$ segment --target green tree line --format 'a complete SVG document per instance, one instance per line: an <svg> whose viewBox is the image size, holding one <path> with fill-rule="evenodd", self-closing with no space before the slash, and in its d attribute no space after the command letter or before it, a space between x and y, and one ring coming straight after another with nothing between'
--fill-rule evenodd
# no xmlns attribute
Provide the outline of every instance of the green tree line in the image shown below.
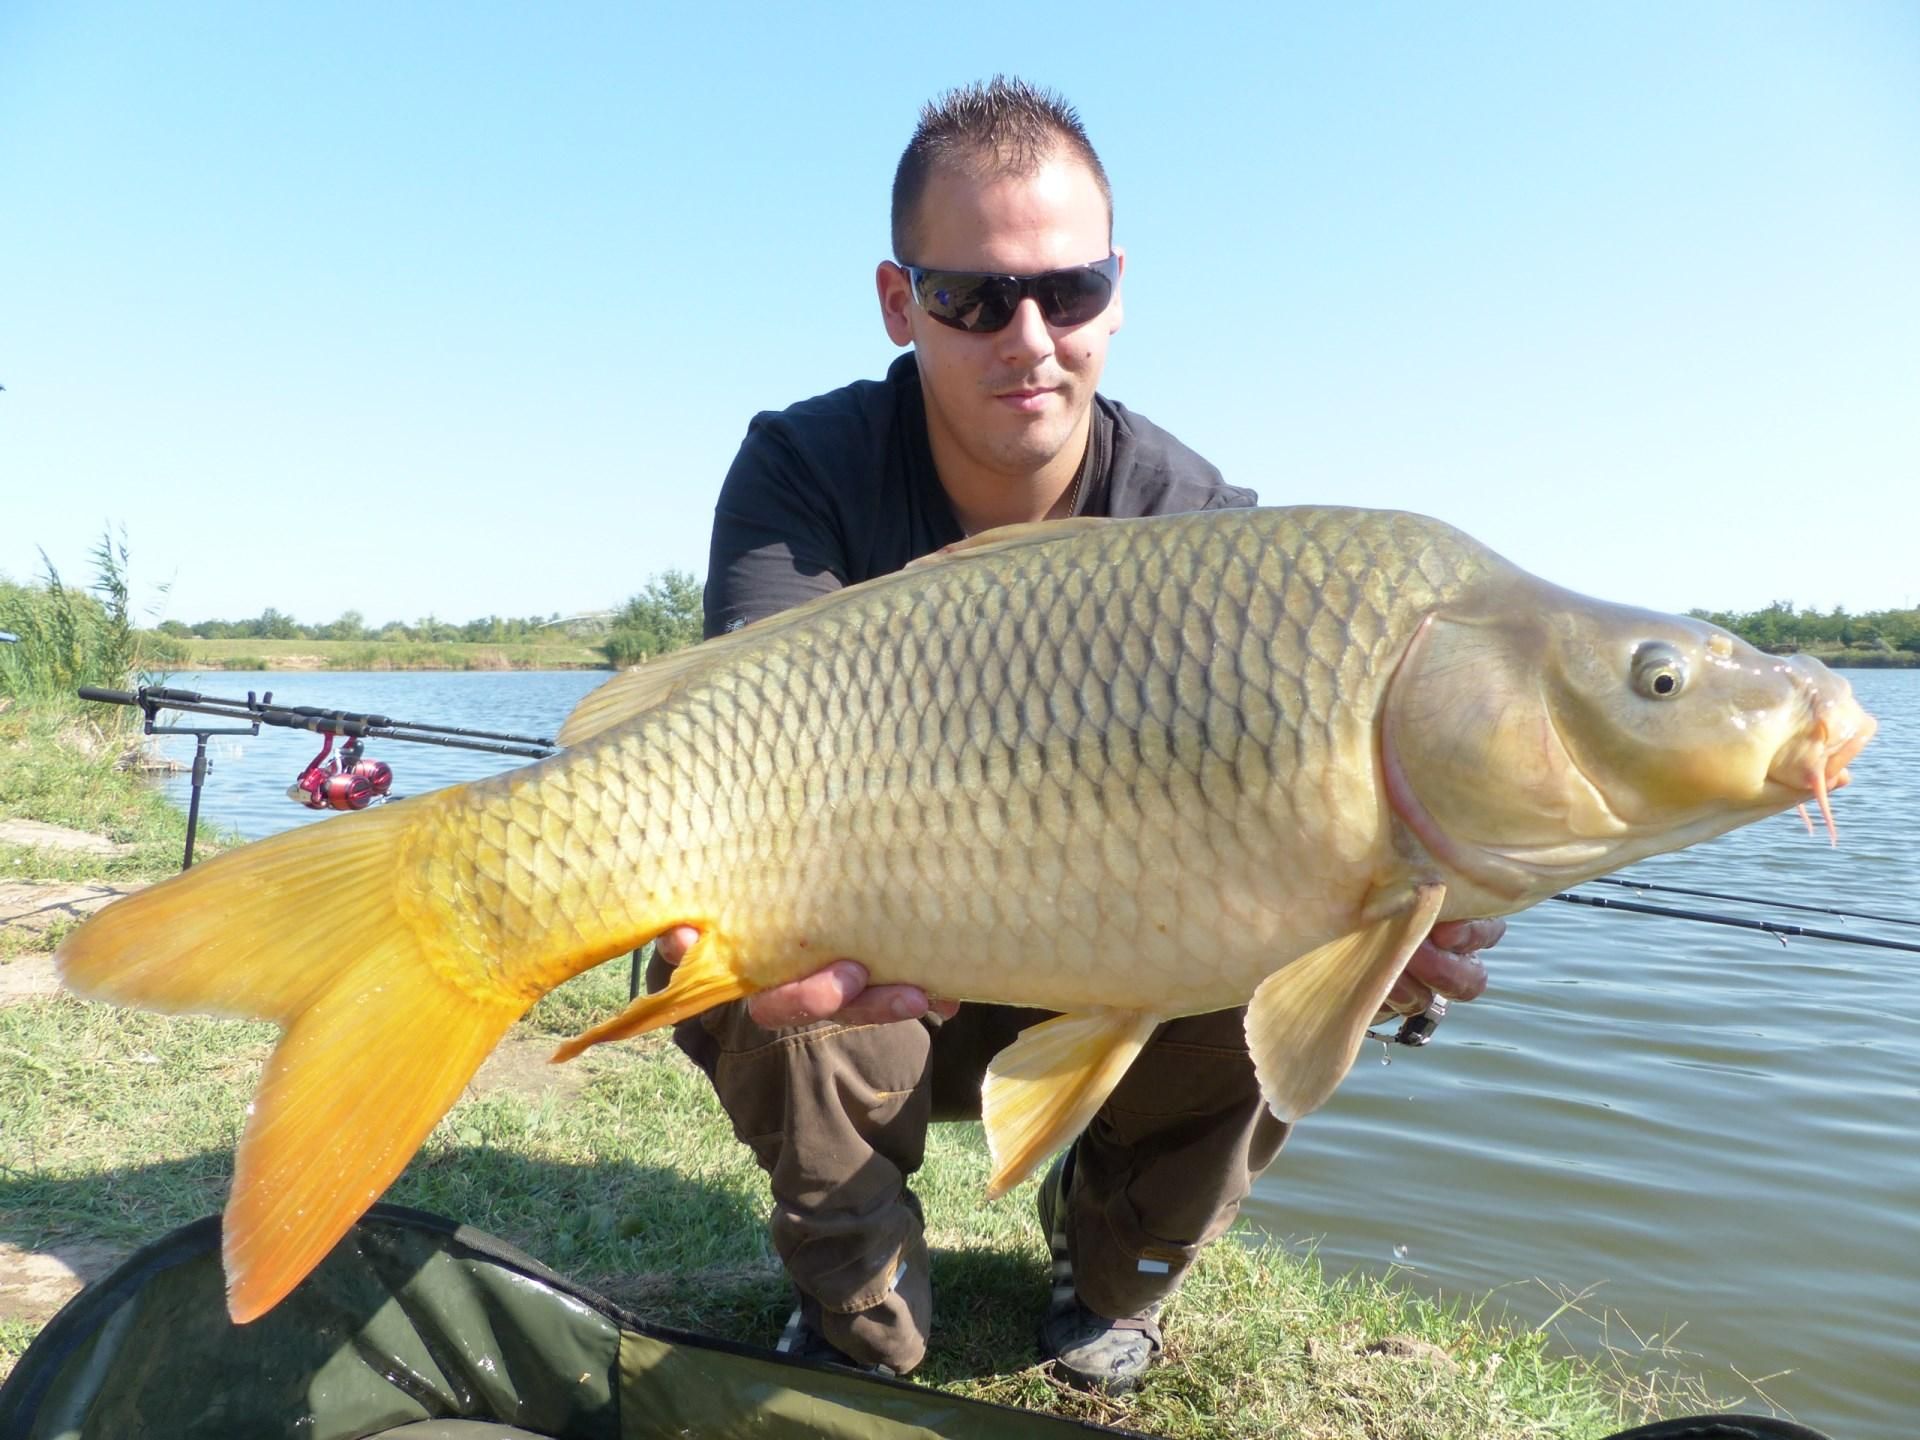
<svg viewBox="0 0 1920 1440"><path fill-rule="evenodd" d="M537 640L542 632L561 620L558 611L549 616L507 617L492 615L460 624L429 615L410 623L394 620L378 626L370 625L359 610L346 610L334 621L308 625L271 606L255 617L237 620L211 619L190 624L176 620L162 621L156 628L160 634L179 639L271 639L416 641L435 643L496 643Z"/></svg>
<svg viewBox="0 0 1920 1440"><path fill-rule="evenodd" d="M493 644L537 641L560 631L561 615L504 617L495 614L458 624L429 615L410 624L396 619L378 627L369 624L361 612L349 609L331 622L307 625L273 606L254 617L236 620L213 619L190 623L169 619L155 627L158 634L175 640L218 639L314 640ZM699 582L687 571L669 570L653 577L613 615L600 649L616 667L634 664L699 641L702 631L702 592Z"/></svg>
<svg viewBox="0 0 1920 1440"><path fill-rule="evenodd" d="M1825 612L1797 609L1790 601L1775 601L1763 610L1747 612L1690 611L1691 615L1718 624L1763 650L1781 652L1802 650L1828 652L1849 649L1884 652L1899 651L1920 655L1920 609L1879 610L1854 615L1839 607Z"/></svg>

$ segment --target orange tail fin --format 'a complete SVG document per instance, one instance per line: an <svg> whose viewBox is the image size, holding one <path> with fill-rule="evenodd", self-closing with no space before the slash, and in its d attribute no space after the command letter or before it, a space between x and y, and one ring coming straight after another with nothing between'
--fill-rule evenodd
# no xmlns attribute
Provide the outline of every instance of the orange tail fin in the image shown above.
<svg viewBox="0 0 1920 1440"><path fill-rule="evenodd" d="M260 1086L238 1151L223 1240L231 1315L239 1323L258 1317L298 1284L399 1172L530 1000L481 983L470 958L451 954L441 928L411 923L400 904L408 829L436 819L452 790L323 822L240 848L108 907L66 940L56 959L66 985L83 996L164 1011L194 1011L274 1020L286 1029Z"/></svg>

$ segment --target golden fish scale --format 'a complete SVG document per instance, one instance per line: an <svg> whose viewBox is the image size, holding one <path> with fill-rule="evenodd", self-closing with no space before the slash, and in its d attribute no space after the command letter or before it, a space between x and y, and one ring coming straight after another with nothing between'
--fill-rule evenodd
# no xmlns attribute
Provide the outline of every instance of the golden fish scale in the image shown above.
<svg viewBox="0 0 1920 1440"><path fill-rule="evenodd" d="M675 921L695 923L730 943L742 972L763 986L804 974L832 956L886 957L875 973L951 995L1069 1009L1099 1004L1169 1011L1236 1005L1282 960L1346 931L1390 856L1374 778L1372 720L1378 689L1424 610L1481 572L1492 557L1450 528L1413 517L1333 510L1229 512L1105 526L1058 540L947 560L855 593L808 624L741 651L665 705L564 755L464 791L483 817L435 826L416 863L427 890L457 911L469 953L500 956L481 985L529 995Z"/></svg>

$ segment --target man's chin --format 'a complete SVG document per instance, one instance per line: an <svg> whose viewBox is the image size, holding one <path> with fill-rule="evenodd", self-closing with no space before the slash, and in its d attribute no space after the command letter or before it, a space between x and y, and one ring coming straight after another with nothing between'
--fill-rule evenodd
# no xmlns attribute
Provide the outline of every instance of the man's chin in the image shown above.
<svg viewBox="0 0 1920 1440"><path fill-rule="evenodd" d="M982 426L978 433L994 453L996 467L1015 473L1032 473L1054 462L1071 442L1077 428L1074 417L1056 407L1041 413L1003 413L995 417L997 423Z"/></svg>

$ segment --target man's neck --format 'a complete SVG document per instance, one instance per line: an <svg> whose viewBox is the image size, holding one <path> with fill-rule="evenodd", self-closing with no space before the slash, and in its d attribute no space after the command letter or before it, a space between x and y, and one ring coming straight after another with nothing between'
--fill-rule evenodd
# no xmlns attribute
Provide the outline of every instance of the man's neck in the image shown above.
<svg viewBox="0 0 1920 1440"><path fill-rule="evenodd" d="M996 527L1069 515L1075 496L1071 493L1091 442L1092 416L1091 407L1076 434L1047 465L1035 473L1011 474L972 464L953 447L941 443L943 436L929 435L936 474L963 529L969 536Z"/></svg>

